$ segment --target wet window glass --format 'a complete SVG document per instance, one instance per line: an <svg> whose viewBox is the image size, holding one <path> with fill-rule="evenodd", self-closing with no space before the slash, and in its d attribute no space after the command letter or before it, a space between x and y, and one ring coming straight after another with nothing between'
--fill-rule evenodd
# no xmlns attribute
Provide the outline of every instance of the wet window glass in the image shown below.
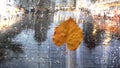
<svg viewBox="0 0 120 68"><path fill-rule="evenodd" d="M120 1L118 0L0 0L0 68L119 68L120 66L120 13ZM76 36L72 36L73 32L74 33L80 37L80 34L76 32L80 28L83 34L83 38L81 42L78 46L77 49L72 51L68 49L69 46L65 43L57 47L53 41L53 37L54 33L58 34L57 36L59 36L57 42L62 42L61 37L63 37L64 33L61 33L68 29L65 33L67 34L64 37L68 37L70 35L75 38L73 38L69 39L72 40L76 38ZM55 32L55 28L56 30L60 24L65 23L66 20L67 24L62 26L65 28L60 27L62 29ZM75 43L70 46L75 48L75 44L79 42L75 40L68 43L74 42L72 43ZM72 21L68 21L69 17L73 19L75 23L70 24L71 22ZM70 40L67 40L69 38L64 38L65 42ZM70 31L72 32L68 35L67 33ZM74 26L79 26L75 28ZM67 27L70 26L70 28Z"/></svg>

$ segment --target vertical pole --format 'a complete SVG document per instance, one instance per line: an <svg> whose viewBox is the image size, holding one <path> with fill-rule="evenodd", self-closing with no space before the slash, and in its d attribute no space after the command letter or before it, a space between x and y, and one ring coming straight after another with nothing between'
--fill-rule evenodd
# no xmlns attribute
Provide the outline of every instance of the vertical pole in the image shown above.
<svg viewBox="0 0 120 68"><path fill-rule="evenodd" d="M66 61L66 68L74 68L74 52L73 51L69 51L67 48L67 45L66 47L67 52Z"/></svg>
<svg viewBox="0 0 120 68"><path fill-rule="evenodd" d="M30 12L31 12L30 7L30 0L28 0L28 6L29 14L28 12L29 20L30 20L31 19ZM29 22L30 22L31 21L29 21Z"/></svg>

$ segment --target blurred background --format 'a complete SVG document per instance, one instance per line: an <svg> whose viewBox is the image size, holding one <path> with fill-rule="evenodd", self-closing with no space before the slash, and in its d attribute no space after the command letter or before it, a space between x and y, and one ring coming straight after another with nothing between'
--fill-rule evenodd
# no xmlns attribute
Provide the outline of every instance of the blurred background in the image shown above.
<svg viewBox="0 0 120 68"><path fill-rule="evenodd" d="M118 0L0 0L0 68L119 68L120 66L120 1ZM57 47L52 41L52 36L54 32L54 28L56 27L62 22L68 19L70 17L71 17L75 20L77 24L83 31L84 38L82 42L78 48L74 51L70 51L66 48L65 43L62 47Z"/></svg>

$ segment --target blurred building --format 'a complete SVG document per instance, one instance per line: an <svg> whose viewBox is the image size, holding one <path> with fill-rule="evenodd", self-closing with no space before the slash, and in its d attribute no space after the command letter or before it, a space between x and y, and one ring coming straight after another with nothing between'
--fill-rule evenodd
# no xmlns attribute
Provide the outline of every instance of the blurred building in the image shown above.
<svg viewBox="0 0 120 68"><path fill-rule="evenodd" d="M18 3L19 6L22 7L23 7L27 9L31 8L36 6L37 2L39 2L39 0L19 0Z"/></svg>
<svg viewBox="0 0 120 68"><path fill-rule="evenodd" d="M76 0L56 0L55 3L55 9L62 9L60 8L65 9L69 9L67 8L71 7L75 8L76 6Z"/></svg>
<svg viewBox="0 0 120 68"><path fill-rule="evenodd" d="M76 0L76 8L81 8L82 7L86 8L91 4L91 0Z"/></svg>
<svg viewBox="0 0 120 68"><path fill-rule="evenodd" d="M54 10L55 6L55 0L50 0L50 8L48 9Z"/></svg>
<svg viewBox="0 0 120 68"><path fill-rule="evenodd" d="M120 1L118 0L91 0L91 2L96 3L100 3L109 2Z"/></svg>
<svg viewBox="0 0 120 68"><path fill-rule="evenodd" d="M54 6L55 1L53 0L15 0L15 2L17 5L18 6L23 7L29 10L34 7L39 6L43 7L44 8L49 8L47 9L55 7Z"/></svg>

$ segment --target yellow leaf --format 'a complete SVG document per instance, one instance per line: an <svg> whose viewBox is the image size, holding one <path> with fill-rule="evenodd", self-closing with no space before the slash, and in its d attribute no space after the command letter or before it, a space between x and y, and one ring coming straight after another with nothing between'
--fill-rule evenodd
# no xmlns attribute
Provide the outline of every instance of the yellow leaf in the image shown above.
<svg viewBox="0 0 120 68"><path fill-rule="evenodd" d="M66 26L65 27L66 23L64 22L62 22L59 26L55 28L55 31L53 37L53 41L55 45L60 46L65 43L67 30L65 30Z"/></svg>
<svg viewBox="0 0 120 68"><path fill-rule="evenodd" d="M55 31L53 37L53 43L54 41L55 45L60 46L65 43L67 43L68 49L71 50L76 50L80 44L83 38L83 32L82 31L76 23L72 18L70 18L64 22L62 22L59 26L55 28Z"/></svg>

